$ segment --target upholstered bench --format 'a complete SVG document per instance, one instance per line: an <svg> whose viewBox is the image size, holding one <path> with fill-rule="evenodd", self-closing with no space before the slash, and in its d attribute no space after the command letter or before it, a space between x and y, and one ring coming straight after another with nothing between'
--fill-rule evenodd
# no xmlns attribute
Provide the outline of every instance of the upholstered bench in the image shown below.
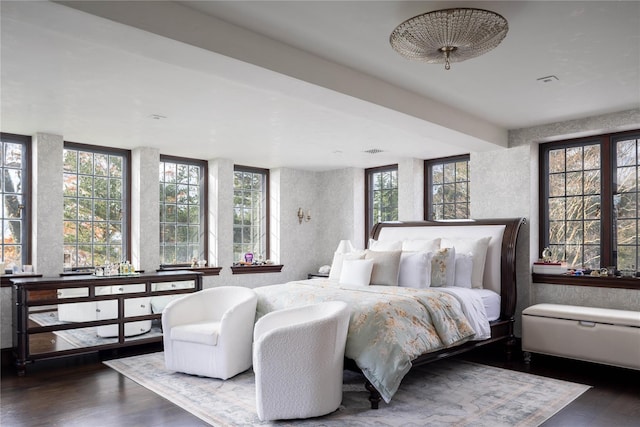
<svg viewBox="0 0 640 427"><path fill-rule="evenodd" d="M523 310L522 335L522 348L525 353L525 361L530 362L531 352L564 357L640 370L640 311L635 311L552 304L537 304Z"/></svg>

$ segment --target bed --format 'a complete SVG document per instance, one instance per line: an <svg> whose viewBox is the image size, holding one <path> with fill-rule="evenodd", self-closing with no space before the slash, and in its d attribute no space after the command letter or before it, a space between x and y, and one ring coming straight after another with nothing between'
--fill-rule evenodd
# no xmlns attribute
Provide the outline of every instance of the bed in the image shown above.
<svg viewBox="0 0 640 427"><path fill-rule="evenodd" d="M378 223L373 229L367 250L335 255L329 278L318 278L256 288L258 296L258 317L274 310L332 300L346 301L352 309L345 356L347 368L361 371L367 379L366 385L372 408L377 409L381 400L389 403L407 372L413 367L461 353L480 346L501 341L505 343L508 356L514 344L513 326L516 301L516 246L519 229L524 222L523 218L442 222L428 221Z"/></svg>

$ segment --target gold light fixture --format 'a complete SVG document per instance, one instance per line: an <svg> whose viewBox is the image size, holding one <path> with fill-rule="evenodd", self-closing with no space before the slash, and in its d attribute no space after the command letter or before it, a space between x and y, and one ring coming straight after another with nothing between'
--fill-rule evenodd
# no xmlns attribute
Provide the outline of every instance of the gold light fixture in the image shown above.
<svg viewBox="0 0 640 427"><path fill-rule="evenodd" d="M306 215L304 211L301 207L299 207L297 212L297 216L299 221L299 224L302 224L303 220L308 223L311 219L311 214L309 209L306 213Z"/></svg>
<svg viewBox="0 0 640 427"><path fill-rule="evenodd" d="M429 63L445 63L445 69L449 71L451 62L459 62L479 56L495 48L504 38L508 31L508 24L505 18L498 14L487 10L471 8L451 8L425 13L409 19L400 24L391 34L390 39L391 46L400 54L408 59L419 60Z"/></svg>

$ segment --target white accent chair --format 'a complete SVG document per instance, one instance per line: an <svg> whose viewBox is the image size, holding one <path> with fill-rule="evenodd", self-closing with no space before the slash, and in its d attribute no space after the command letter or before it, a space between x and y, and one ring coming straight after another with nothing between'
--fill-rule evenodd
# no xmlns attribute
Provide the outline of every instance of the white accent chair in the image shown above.
<svg viewBox="0 0 640 427"><path fill-rule="evenodd" d="M186 295L167 304L162 313L162 319L165 365L168 369L189 374L224 379L232 377L250 368L252 363L252 337L257 301L257 296L251 288L232 286L224 286L204 290Z"/></svg>
<svg viewBox="0 0 640 427"><path fill-rule="evenodd" d="M276 311L267 314L257 321L254 330L253 365L256 384L256 406L259 419L263 421L270 420L306 418L324 415L334 411L341 405L342 395L344 355L350 316L350 312L346 303L338 301L334 301Z"/></svg>

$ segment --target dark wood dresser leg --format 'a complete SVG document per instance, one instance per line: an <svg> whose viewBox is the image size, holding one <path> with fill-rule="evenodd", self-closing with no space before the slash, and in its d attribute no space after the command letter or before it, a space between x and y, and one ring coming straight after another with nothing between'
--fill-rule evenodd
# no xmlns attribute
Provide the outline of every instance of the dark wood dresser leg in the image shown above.
<svg viewBox="0 0 640 427"><path fill-rule="evenodd" d="M378 409L379 407L379 403L381 400L381 396L380 394L374 386L368 381L366 381L365 386L365 387L370 393L369 400L371 404L371 409Z"/></svg>

